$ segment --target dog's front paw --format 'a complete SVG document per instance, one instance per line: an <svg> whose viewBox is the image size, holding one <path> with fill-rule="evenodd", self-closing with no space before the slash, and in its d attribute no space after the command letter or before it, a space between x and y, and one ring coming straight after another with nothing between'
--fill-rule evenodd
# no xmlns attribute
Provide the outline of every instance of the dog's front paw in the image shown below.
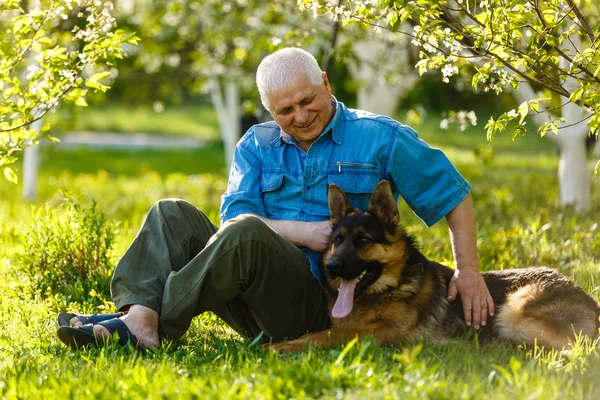
<svg viewBox="0 0 600 400"><path fill-rule="evenodd" d="M266 350L276 351L282 353L298 352L302 350L302 344L291 342L293 341L286 341L288 342L272 343L263 344L262 347Z"/></svg>

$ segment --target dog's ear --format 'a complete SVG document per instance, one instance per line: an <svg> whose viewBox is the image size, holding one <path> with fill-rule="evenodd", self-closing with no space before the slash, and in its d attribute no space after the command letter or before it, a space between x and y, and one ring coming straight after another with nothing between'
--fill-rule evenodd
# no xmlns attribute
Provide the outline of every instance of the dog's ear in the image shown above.
<svg viewBox="0 0 600 400"><path fill-rule="evenodd" d="M372 195L369 206L368 211L382 221L387 230L391 231L395 230L399 222L399 214L397 204L392 192L390 185L387 180L383 180L376 187Z"/></svg>
<svg viewBox="0 0 600 400"><path fill-rule="evenodd" d="M345 193L340 187L334 184L329 185L328 199L328 203L330 215L330 222L332 226L336 225L345 217L354 211L354 210L349 202Z"/></svg>

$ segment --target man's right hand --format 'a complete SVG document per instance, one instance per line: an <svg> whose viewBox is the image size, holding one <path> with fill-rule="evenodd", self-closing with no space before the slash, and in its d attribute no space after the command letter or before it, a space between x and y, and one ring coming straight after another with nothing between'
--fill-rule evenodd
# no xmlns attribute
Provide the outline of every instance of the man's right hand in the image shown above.
<svg viewBox="0 0 600 400"><path fill-rule="evenodd" d="M321 221L319 222L305 222L306 226L305 233L304 246L314 251L322 253L326 251L330 244L331 235L332 231L331 226L329 221Z"/></svg>

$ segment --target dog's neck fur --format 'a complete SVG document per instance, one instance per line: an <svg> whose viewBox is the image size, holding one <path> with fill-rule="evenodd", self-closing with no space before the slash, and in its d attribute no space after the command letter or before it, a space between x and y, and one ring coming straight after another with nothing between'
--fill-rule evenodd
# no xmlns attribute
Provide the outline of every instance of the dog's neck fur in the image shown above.
<svg viewBox="0 0 600 400"><path fill-rule="evenodd" d="M402 229L404 228L399 227L400 230L401 228L406 239L406 257L405 266L410 266L415 264L422 263L429 261L419 250L417 246L415 238L411 235L407 233Z"/></svg>

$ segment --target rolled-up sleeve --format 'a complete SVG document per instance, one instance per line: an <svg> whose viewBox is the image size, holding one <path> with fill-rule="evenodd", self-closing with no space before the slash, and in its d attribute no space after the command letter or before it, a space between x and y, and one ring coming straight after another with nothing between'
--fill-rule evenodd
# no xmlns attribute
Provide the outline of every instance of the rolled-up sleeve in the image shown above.
<svg viewBox="0 0 600 400"><path fill-rule="evenodd" d="M471 185L464 179L440 149L432 148L419 138L415 131L406 126L399 125L396 133L390 142L389 153L389 160L387 164L387 173L390 180L413 211L429 226L435 223L453 209L467 196L471 189Z"/></svg>
<svg viewBox="0 0 600 400"><path fill-rule="evenodd" d="M234 154L226 192L222 196L221 200L220 219L222 224L228 220L245 213L251 213L266 217L261 187L262 163L251 146L253 134L247 134L240 141L236 147Z"/></svg>

